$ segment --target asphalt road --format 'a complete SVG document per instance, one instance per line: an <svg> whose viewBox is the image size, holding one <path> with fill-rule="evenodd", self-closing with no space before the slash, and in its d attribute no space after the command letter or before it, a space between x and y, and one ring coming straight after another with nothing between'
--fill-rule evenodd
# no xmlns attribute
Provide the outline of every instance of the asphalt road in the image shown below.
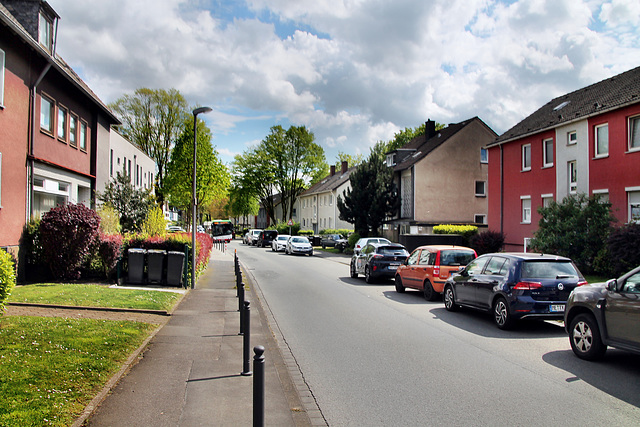
<svg viewBox="0 0 640 427"><path fill-rule="evenodd" d="M524 322L514 332L496 329L488 315L470 310L448 313L441 302L426 302L418 291L397 294L392 281L368 285L362 279L349 278L349 258L323 255L319 250L313 257L284 255L270 250L232 243L241 261L258 283L282 333L326 419L331 426L445 425L449 426L494 425L559 426L640 425L640 357L610 348L604 362L596 363L579 360L572 354L562 324L549 322Z"/></svg>

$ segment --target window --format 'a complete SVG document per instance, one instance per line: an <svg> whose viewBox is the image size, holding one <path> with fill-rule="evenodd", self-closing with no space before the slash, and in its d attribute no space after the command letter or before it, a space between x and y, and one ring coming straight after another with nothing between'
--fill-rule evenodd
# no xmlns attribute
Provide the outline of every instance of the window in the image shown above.
<svg viewBox="0 0 640 427"><path fill-rule="evenodd" d="M568 189L570 194L575 194L577 191L577 170L576 161L572 161L568 162L568 179L569 187Z"/></svg>
<svg viewBox="0 0 640 427"><path fill-rule="evenodd" d="M69 142L70 146L75 147L77 147L78 121L78 117L72 114L71 114L69 118Z"/></svg>
<svg viewBox="0 0 640 427"><path fill-rule="evenodd" d="M52 41L52 25L50 20L42 14L40 14L39 19L39 40L40 44L46 48L51 53Z"/></svg>
<svg viewBox="0 0 640 427"><path fill-rule="evenodd" d="M542 201L542 205L544 208L548 208L554 200L553 194L543 194L541 195Z"/></svg>
<svg viewBox="0 0 640 427"><path fill-rule="evenodd" d="M331 195L333 194L329 195L329 205L332 206L333 204L333 195Z"/></svg>
<svg viewBox="0 0 640 427"><path fill-rule="evenodd" d="M629 222L640 223L640 187L633 187L631 188L626 188L628 196L628 218Z"/></svg>
<svg viewBox="0 0 640 427"><path fill-rule="evenodd" d="M485 148L481 148L480 153L480 159L481 163L488 163L488 150Z"/></svg>
<svg viewBox="0 0 640 427"><path fill-rule="evenodd" d="M531 169L531 144L526 144L522 146L522 171L527 171Z"/></svg>
<svg viewBox="0 0 640 427"><path fill-rule="evenodd" d="M629 148L628 146L629 151L640 150L640 116L636 116L629 119ZM1 98L0 101L1 104Z"/></svg>
<svg viewBox="0 0 640 427"><path fill-rule="evenodd" d="M567 133L567 145L573 145L577 143L577 133L576 131L572 131Z"/></svg>
<svg viewBox="0 0 640 427"><path fill-rule="evenodd" d="M111 149L110 152L110 176L113 176L113 149Z"/></svg>
<svg viewBox="0 0 640 427"><path fill-rule="evenodd" d="M33 216L40 217L45 213L57 205L64 205L68 202L71 188L71 184L53 179L39 176L34 176L33 181Z"/></svg>
<svg viewBox="0 0 640 427"><path fill-rule="evenodd" d="M608 155L609 144L608 131L608 124L604 124L595 127L595 157L603 157Z"/></svg>
<svg viewBox="0 0 640 427"><path fill-rule="evenodd" d="M81 122L80 125L79 141L80 147L81 150L86 151L87 149L87 125L85 122Z"/></svg>
<svg viewBox="0 0 640 427"><path fill-rule="evenodd" d="M64 107L60 106L58 108L57 135L58 139L66 142L67 138L67 118L68 116L67 111Z"/></svg>
<svg viewBox="0 0 640 427"><path fill-rule="evenodd" d="M486 182L484 181L475 181L475 193L476 197L485 197L486 195Z"/></svg>
<svg viewBox="0 0 640 427"><path fill-rule="evenodd" d="M44 96L41 96L41 102L40 125L41 129L48 133L53 134L54 116L54 102Z"/></svg>
<svg viewBox="0 0 640 427"><path fill-rule="evenodd" d="M0 48L0 107L1 109L4 105L4 83L5 77L4 79L5 71L5 55L4 51Z"/></svg>
<svg viewBox="0 0 640 427"><path fill-rule="evenodd" d="M553 139L547 139L543 141L543 149L544 167L548 167L553 166L554 158L554 154Z"/></svg>
<svg viewBox="0 0 640 427"><path fill-rule="evenodd" d="M596 190L593 190L592 193L595 198L597 198L600 203L608 203L609 201L609 193L608 189L600 189Z"/></svg>
<svg viewBox="0 0 640 427"><path fill-rule="evenodd" d="M527 224L531 223L531 197L529 196L521 196L522 216L522 223Z"/></svg>
<svg viewBox="0 0 640 427"><path fill-rule="evenodd" d="M475 215L474 216L474 223L481 224L486 224L486 215L482 214L477 214Z"/></svg>

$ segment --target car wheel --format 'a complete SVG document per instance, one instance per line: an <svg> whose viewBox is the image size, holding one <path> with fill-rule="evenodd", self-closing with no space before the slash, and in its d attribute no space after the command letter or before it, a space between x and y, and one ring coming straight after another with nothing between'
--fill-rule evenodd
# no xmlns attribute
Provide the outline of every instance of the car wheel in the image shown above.
<svg viewBox="0 0 640 427"><path fill-rule="evenodd" d="M406 289L405 288L402 283L402 280L400 276L398 275L396 275L394 280L395 282L395 288L398 293L404 293Z"/></svg>
<svg viewBox="0 0 640 427"><path fill-rule="evenodd" d="M365 266L365 279L366 283L370 284L373 283L374 280L371 274L369 266Z"/></svg>
<svg viewBox="0 0 640 427"><path fill-rule="evenodd" d="M428 301L432 301L436 300L437 296L437 294L434 290L429 280L425 280L424 284L423 285L423 290L424 298Z"/></svg>
<svg viewBox="0 0 640 427"><path fill-rule="evenodd" d="M459 307L456 303L455 300L455 295L453 290L451 286L447 286L444 290L444 301L445 309L450 312L457 311Z"/></svg>
<svg viewBox="0 0 640 427"><path fill-rule="evenodd" d="M582 359L589 360L597 360L602 358L606 352L607 346L603 344L600 334L599 328L595 319L591 314L583 313L575 317L570 324L570 341L571 347L576 356Z"/></svg>
<svg viewBox="0 0 640 427"><path fill-rule="evenodd" d="M351 278L358 278L358 274L355 267L355 264L352 262L350 265L350 274Z"/></svg>
<svg viewBox="0 0 640 427"><path fill-rule="evenodd" d="M493 309L494 320L497 326L501 329L506 330L511 328L513 324L513 320L510 313L507 301L502 296L496 300L494 304Z"/></svg>
<svg viewBox="0 0 640 427"><path fill-rule="evenodd" d="M324 244L322 244L322 249L326 249L326 245Z"/></svg>
<svg viewBox="0 0 640 427"><path fill-rule="evenodd" d="M274 247L272 246L271 248L273 253L274 252L276 251Z"/></svg>

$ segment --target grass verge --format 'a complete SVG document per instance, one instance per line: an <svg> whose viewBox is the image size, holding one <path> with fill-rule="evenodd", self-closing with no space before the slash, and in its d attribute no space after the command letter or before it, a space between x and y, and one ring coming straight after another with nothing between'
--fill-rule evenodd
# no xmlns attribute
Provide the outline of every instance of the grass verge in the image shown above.
<svg viewBox="0 0 640 427"><path fill-rule="evenodd" d="M149 290L144 290L113 288L104 285L90 284L56 284L37 284L18 286L12 289L8 302L17 302L77 306L162 310L170 310L182 297L180 293Z"/></svg>
<svg viewBox="0 0 640 427"><path fill-rule="evenodd" d="M0 397L0 426L41 426L45 425L62 426L71 425L84 408L120 368L129 355L142 343L155 326L150 324L127 321L33 317L0 317Z"/></svg>

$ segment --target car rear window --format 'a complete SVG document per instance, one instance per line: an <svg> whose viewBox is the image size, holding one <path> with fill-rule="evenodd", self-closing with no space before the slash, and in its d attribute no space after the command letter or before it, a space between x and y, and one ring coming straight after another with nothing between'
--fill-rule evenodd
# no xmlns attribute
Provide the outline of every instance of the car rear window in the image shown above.
<svg viewBox="0 0 640 427"><path fill-rule="evenodd" d="M406 256L408 255L408 253L404 248L400 247L387 246L383 246L378 248L377 252L380 254L385 255Z"/></svg>
<svg viewBox="0 0 640 427"><path fill-rule="evenodd" d="M521 278L526 279L554 279L564 277L578 277L579 273L570 261L523 261L521 269Z"/></svg>
<svg viewBox="0 0 640 427"><path fill-rule="evenodd" d="M440 262L440 266L462 266L466 265L470 262L476 257L474 251L453 249L451 250L445 250L441 251Z"/></svg>

